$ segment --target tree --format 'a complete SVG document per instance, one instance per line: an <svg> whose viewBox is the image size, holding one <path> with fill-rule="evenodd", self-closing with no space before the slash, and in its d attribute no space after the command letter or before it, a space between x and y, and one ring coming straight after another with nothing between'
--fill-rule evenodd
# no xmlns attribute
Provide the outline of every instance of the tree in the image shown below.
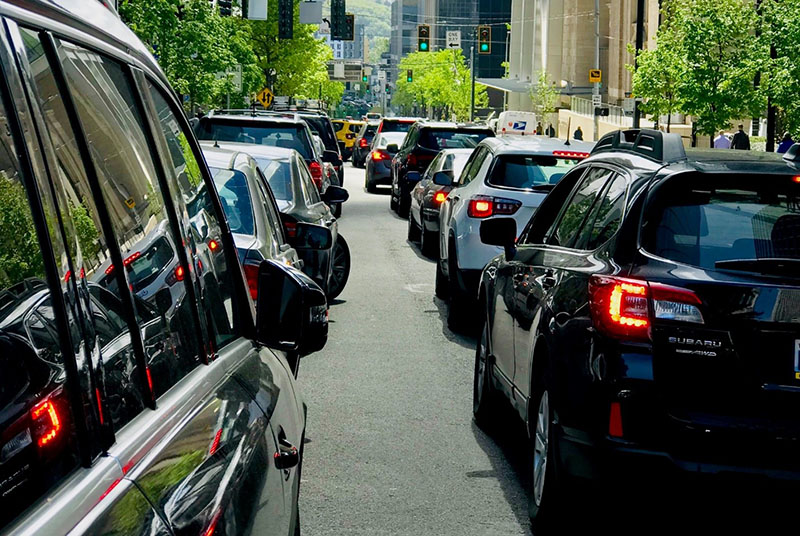
<svg viewBox="0 0 800 536"><path fill-rule="evenodd" d="M782 127L775 133L781 137L784 130L790 132L796 140L800 135L800 101L797 96L800 95L800 65L797 61L797 52L800 48L800 0L770 0L762 2L762 47L766 50L774 46L774 52L762 72L762 81L761 88L765 95L771 97L772 104L778 107Z"/></svg>
<svg viewBox="0 0 800 536"><path fill-rule="evenodd" d="M537 119L544 120L545 117L556 112L560 94L558 90L546 70L542 69L537 74L536 81L532 86L529 93L532 102L533 108L537 115Z"/></svg>
<svg viewBox="0 0 800 536"><path fill-rule="evenodd" d="M5 247L0 253L0 288L7 288L13 284L31 277L44 278L44 268L42 256L25 190L18 180L8 178L5 172L0 172L0 244L14 247Z"/></svg>

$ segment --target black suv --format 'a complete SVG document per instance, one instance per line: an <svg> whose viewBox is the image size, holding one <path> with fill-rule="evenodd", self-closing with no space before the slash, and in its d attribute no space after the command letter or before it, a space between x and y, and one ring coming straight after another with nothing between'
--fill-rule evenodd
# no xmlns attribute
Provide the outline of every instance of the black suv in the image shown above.
<svg viewBox="0 0 800 536"><path fill-rule="evenodd" d="M366 158L370 152L371 148L370 148L372 141L375 136L379 123L377 122L368 122L362 126L358 134L353 147L352 163L354 167L364 167Z"/></svg>
<svg viewBox="0 0 800 536"><path fill-rule="evenodd" d="M330 160L325 160L332 164L336 172L339 181L338 186L344 186L344 168L342 155L334 129L329 117L323 111L309 110L304 109L296 111L296 115L304 120L309 126L313 132L319 136L322 141L325 148L326 152L331 151ZM336 153L336 157L331 153Z"/></svg>
<svg viewBox="0 0 800 536"><path fill-rule="evenodd" d="M295 381L299 357L323 347L327 336L327 305L323 291L303 273L270 260L259 264L257 304L254 310L220 200L181 105L154 58L112 10L97 2L25 1L0 3L0 382L0 532L16 534L226 534L246 527L254 533L290 535L298 531L298 499L306 410Z"/></svg>
<svg viewBox="0 0 800 536"><path fill-rule="evenodd" d="M505 247L505 252L491 261L482 273L479 295L485 322L477 348L474 381L474 415L480 425L496 419L498 397L508 398L527 425L533 441L531 520L542 524L557 511L570 476L620 479L630 474L724 473L800 480L800 462L796 446L800 436L800 180L797 162L769 153L685 150L679 136L652 130L629 130L603 136L589 158L568 172L543 202L517 241L513 219L495 219L481 223L482 241Z"/></svg>
<svg viewBox="0 0 800 536"><path fill-rule="evenodd" d="M408 180L407 175L409 171L419 172L410 176L417 180L440 151L444 149L459 148L475 148L481 140L487 137L493 137L494 133L490 128L484 125L459 124L446 122L418 121L411 126L401 147L389 146L388 152L395 154L392 160L392 185L390 207L402 217L407 217L410 204L410 193L416 183ZM388 122L385 118L383 125Z"/></svg>

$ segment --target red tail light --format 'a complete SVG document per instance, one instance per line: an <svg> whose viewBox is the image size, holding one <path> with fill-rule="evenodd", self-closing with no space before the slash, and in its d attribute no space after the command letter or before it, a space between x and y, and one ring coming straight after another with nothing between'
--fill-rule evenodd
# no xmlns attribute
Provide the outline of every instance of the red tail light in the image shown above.
<svg viewBox="0 0 800 536"><path fill-rule="evenodd" d="M358 143L360 148L364 148L368 147L368 143L366 139L364 138L360 138Z"/></svg>
<svg viewBox="0 0 800 536"><path fill-rule="evenodd" d="M591 312L595 327L606 334L616 338L636 340L649 340L651 323L654 319L702 324L704 321L700 309L701 301L695 293L687 289L644 281L605 276L591 276L589 287Z"/></svg>
<svg viewBox="0 0 800 536"><path fill-rule="evenodd" d="M182 266L178 266L175 270L175 274L177 281L183 281L184 279L184 270Z"/></svg>
<svg viewBox="0 0 800 536"><path fill-rule="evenodd" d="M128 266L142 255L141 254L140 252L136 252L124 259L123 264L126 266Z"/></svg>
<svg viewBox="0 0 800 536"><path fill-rule="evenodd" d="M476 196L469 200L468 211L468 216L474 218L486 218L495 215L513 215L522 206L522 202L512 199L498 198L487 196Z"/></svg>
<svg viewBox="0 0 800 536"><path fill-rule="evenodd" d="M152 394L153 392L154 394L154 390L152 377L151 372L149 367L146 367L146 375L148 383L149 388Z"/></svg>
<svg viewBox="0 0 800 536"><path fill-rule="evenodd" d="M589 157L590 153L585 152L571 151L557 150L553 151L553 155L557 157L567 158L572 159L584 159Z"/></svg>
<svg viewBox="0 0 800 536"><path fill-rule="evenodd" d="M322 166L316 161L312 161L309 165L309 170L312 176L312 180L316 186L319 191L322 187L322 183L323 175Z"/></svg>
<svg viewBox="0 0 800 536"><path fill-rule="evenodd" d="M297 224L294 222L290 222L286 221L288 222L284 222L284 228L286 232L287 237L290 238L295 238L297 235Z"/></svg>
<svg viewBox="0 0 800 536"><path fill-rule="evenodd" d="M61 420L54 404L52 400L47 400L39 404L32 409L31 414L34 423L35 431L34 435L38 437L37 441L38 447L43 447L54 440L58 435L61 428Z"/></svg>
<svg viewBox="0 0 800 536"><path fill-rule="evenodd" d="M223 430L220 427L216 433L211 445L209 449L209 455L212 455L218 450Z"/></svg>
<svg viewBox="0 0 800 536"><path fill-rule="evenodd" d="M97 403L99 418L100 424L103 425L104 423L104 417L103 410L102 401L99 388L95 388L96 401Z"/></svg>
<svg viewBox="0 0 800 536"><path fill-rule="evenodd" d="M391 158L388 153L382 150L375 150L371 152L371 157L373 161L378 161Z"/></svg>
<svg viewBox="0 0 800 536"><path fill-rule="evenodd" d="M413 154L409 154L407 158L407 162L408 166L417 166L418 162L418 159L416 155L412 153Z"/></svg>
<svg viewBox="0 0 800 536"><path fill-rule="evenodd" d="M219 248L219 244L216 240L213 239L209 240L208 245L209 249L213 252L216 252Z"/></svg>
<svg viewBox="0 0 800 536"><path fill-rule="evenodd" d="M440 204L444 202L447 197L448 193L442 190L443 191L438 191L434 196L434 202L438 203Z"/></svg>
<svg viewBox="0 0 800 536"><path fill-rule="evenodd" d="M252 264L245 264L243 267L248 286L249 291L252 299L256 302L258 295L258 278L259 266Z"/></svg>
<svg viewBox="0 0 800 536"><path fill-rule="evenodd" d="M608 432L611 437L623 437L623 426L621 412L621 406L619 402L612 402L610 406L609 419L609 425Z"/></svg>

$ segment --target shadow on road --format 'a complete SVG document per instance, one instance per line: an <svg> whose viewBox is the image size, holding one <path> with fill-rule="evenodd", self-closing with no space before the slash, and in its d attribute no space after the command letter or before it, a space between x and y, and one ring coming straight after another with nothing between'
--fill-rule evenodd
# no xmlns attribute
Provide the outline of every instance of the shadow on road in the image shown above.
<svg viewBox="0 0 800 536"><path fill-rule="evenodd" d="M411 249L420 259L429 263L435 265L436 260L426 256L423 254L420 248L420 244L418 242L414 242L410 240L406 240L407 243Z"/></svg>
<svg viewBox="0 0 800 536"><path fill-rule="evenodd" d="M460 346L474 350L476 346L477 338L475 333L456 333L449 329L447 321L447 313L448 303L445 301L433 296L432 300L438 311L440 320L442 323L442 332L446 339L460 345Z"/></svg>

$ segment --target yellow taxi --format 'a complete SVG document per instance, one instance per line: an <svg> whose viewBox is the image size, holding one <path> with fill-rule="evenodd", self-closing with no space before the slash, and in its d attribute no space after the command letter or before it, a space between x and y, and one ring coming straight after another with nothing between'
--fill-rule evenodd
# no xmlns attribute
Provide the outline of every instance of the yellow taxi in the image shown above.
<svg viewBox="0 0 800 536"><path fill-rule="evenodd" d="M355 140L359 131L366 122L351 119L334 119L331 121L335 130L338 143L342 154L342 158L346 161L352 156Z"/></svg>

